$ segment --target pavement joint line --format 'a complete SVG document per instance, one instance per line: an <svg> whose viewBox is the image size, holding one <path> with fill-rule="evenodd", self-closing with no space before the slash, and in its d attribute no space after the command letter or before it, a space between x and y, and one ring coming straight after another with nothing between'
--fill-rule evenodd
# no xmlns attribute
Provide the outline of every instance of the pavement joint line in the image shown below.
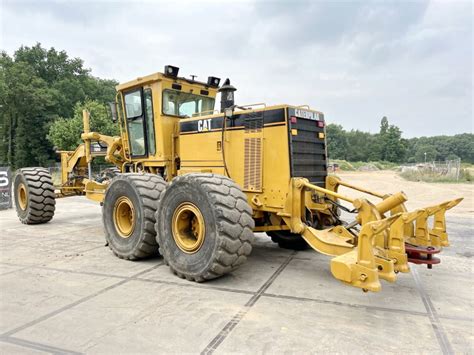
<svg viewBox="0 0 474 355"><path fill-rule="evenodd" d="M35 269L68 273L75 274L95 276L114 278L123 279L130 279L135 281L139 281L151 283L164 284L183 287L189 287L199 289L216 290L228 292L232 292L242 294L255 294L256 291L251 291L215 286L207 286L203 284L198 285L195 283L187 282L189 283L183 283L165 280L161 280L147 279L139 277L127 276L93 272L81 271L48 267L36 266ZM154 265L157 267L164 266L164 262L160 260L159 265ZM12 273L19 270L13 270L7 273Z"/></svg>
<svg viewBox="0 0 474 355"><path fill-rule="evenodd" d="M72 351L67 349L59 348L40 343L26 340L14 337L6 337L0 336L0 341L3 342L12 344L16 345L30 349L37 350L48 353L53 354L81 354L80 352Z"/></svg>
<svg viewBox="0 0 474 355"><path fill-rule="evenodd" d="M27 266L20 269L10 271L0 275L1 276L8 274L13 273L27 269L37 269L41 270L61 272L73 274L77 274L84 275L105 277L121 279L131 279L137 281L147 282L151 283L164 284L183 287L189 287L199 289L214 290L237 293L242 294L255 294L257 291L252 291L237 289L223 287L217 286L207 286L203 284L197 285L194 283L181 283L172 281L164 280L158 280L148 279L137 277L126 276L103 273L82 271L65 269L56 268L45 266L35 265ZM165 264L160 260L160 264L155 266L162 266ZM13 264L9 266L20 266Z"/></svg>
<svg viewBox="0 0 474 355"><path fill-rule="evenodd" d="M280 266L270 277L236 314L232 318L211 341L201 353L201 355L205 355L212 354L220 345L245 316L249 311L252 306L256 303L263 294L271 285L274 281L281 273L291 261L295 255L296 255L297 251L293 251Z"/></svg>
<svg viewBox="0 0 474 355"><path fill-rule="evenodd" d="M427 317L425 316L429 315L425 312L415 311L393 308L377 306L366 305L360 304L355 304L337 301L326 300L324 299L303 297L286 295L281 295L269 293L265 293L261 296L265 297L282 299L300 301L311 302L323 304L327 304L347 307L361 309L374 310L390 312L412 315L421 316Z"/></svg>
<svg viewBox="0 0 474 355"><path fill-rule="evenodd" d="M236 289L229 288L216 286L207 286L202 284L201 283L199 287L196 283L187 282L189 283L182 283L165 280L157 280L140 278L136 278L133 280L137 281L148 282L162 284L177 286L182 287L188 287L197 289L201 289L217 291L230 292L242 294L249 294L253 295L258 291L252 291Z"/></svg>
<svg viewBox="0 0 474 355"><path fill-rule="evenodd" d="M23 266L25 267L21 267L21 268L9 271L8 272L0 273L0 277L3 276L11 274L17 272L25 270L31 268L31 266Z"/></svg>
<svg viewBox="0 0 474 355"><path fill-rule="evenodd" d="M46 237L56 237L69 232L63 232L59 232L41 236L39 236L39 238ZM18 230L20 231L23 230L24 226L22 225L18 226L20 227L8 228L7 232L10 231L14 233ZM77 229L73 232L70 232L71 233L76 233L85 231L90 229L94 229L97 227L88 227L84 228ZM67 226L77 226L73 224L69 225ZM24 234L24 232L19 235L21 236L25 235ZM42 234L40 230L37 234ZM60 226L55 226L58 227Z"/></svg>
<svg viewBox="0 0 474 355"><path fill-rule="evenodd" d="M55 310L40 317L34 320L20 326L4 333L0 335L0 337L9 337L12 335L46 320L59 314L76 306L85 302L106 292L116 288L124 284L133 280L137 277L154 269L162 265L160 262L159 264L135 274L131 276L104 288L90 295L84 297L60 308Z"/></svg>
<svg viewBox="0 0 474 355"><path fill-rule="evenodd" d="M104 273L95 272L81 271L66 269L55 268L46 266L35 266L34 268L36 269L50 271L62 272L66 273L75 274L94 276L95 276L124 279L135 279L134 277L128 276L117 275ZM157 266L161 266L163 264L161 264Z"/></svg>
<svg viewBox="0 0 474 355"><path fill-rule="evenodd" d="M444 330L440 321L439 317L433 304L428 294L425 290L417 270L416 268L412 268L412 273L415 283L415 285L418 290L427 312L433 329L443 354L454 354L454 351Z"/></svg>

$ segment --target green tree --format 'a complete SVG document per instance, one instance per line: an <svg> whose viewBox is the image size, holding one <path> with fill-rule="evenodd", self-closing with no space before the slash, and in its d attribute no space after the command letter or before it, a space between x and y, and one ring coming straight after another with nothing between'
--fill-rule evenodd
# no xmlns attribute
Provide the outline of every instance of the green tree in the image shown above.
<svg viewBox="0 0 474 355"><path fill-rule="evenodd" d="M11 58L5 51L1 53L0 62L0 162L16 167L40 165L48 165L55 157L52 146L46 137L52 124L60 117L72 117L77 103L92 99L105 103L114 99L116 81L99 79L92 76L89 69L84 68L82 60L78 58L71 58L63 51L57 51L53 48L45 49L39 43L32 47L21 46Z"/></svg>
<svg viewBox="0 0 474 355"><path fill-rule="evenodd" d="M364 132L357 130L352 130L347 133L348 149L346 155L346 160L351 161L367 161L373 145L374 141L374 136L368 132Z"/></svg>
<svg viewBox="0 0 474 355"><path fill-rule="evenodd" d="M327 140L328 154L330 159L346 159L347 149L348 151L347 133L341 125L333 124L329 124L326 128Z"/></svg>
<svg viewBox="0 0 474 355"><path fill-rule="evenodd" d="M73 117L71 118L61 118L55 121L51 126L49 130L48 139L58 150L74 150L78 145L82 143L80 137L83 130L83 109L89 111L90 115L90 127L91 131L99 132L105 135L115 136L119 134L119 128L117 123L114 123L110 118L106 106L102 103L95 101L88 100L84 104L78 103L75 105Z"/></svg>
<svg viewBox="0 0 474 355"><path fill-rule="evenodd" d="M423 162L428 161L426 162L437 160L437 152L435 147L431 145L419 145L416 151L414 156L416 162Z"/></svg>
<svg viewBox="0 0 474 355"><path fill-rule="evenodd" d="M400 162L404 161L407 147L406 141L402 139L402 132L396 125L389 125L388 119L384 116L381 121L380 132L375 138L373 149L375 155L371 157L374 160L380 160L392 162Z"/></svg>

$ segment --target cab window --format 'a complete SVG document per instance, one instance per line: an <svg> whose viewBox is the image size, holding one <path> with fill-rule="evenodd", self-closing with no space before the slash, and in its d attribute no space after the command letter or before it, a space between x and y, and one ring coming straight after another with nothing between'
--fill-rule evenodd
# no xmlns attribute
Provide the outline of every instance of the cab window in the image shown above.
<svg viewBox="0 0 474 355"><path fill-rule="evenodd" d="M151 89L144 89L145 105L145 114L146 118L147 134L148 148L149 154L154 155L156 152L156 144L155 140L154 121L153 110L152 97L152 93Z"/></svg>
<svg viewBox="0 0 474 355"><path fill-rule="evenodd" d="M125 102L127 118L132 118L137 117L142 115L142 109L141 90L136 90L138 91L131 92L125 95Z"/></svg>
<svg viewBox="0 0 474 355"><path fill-rule="evenodd" d="M163 91L163 114L167 115L178 116L183 118L190 117L199 113L207 111L211 114L214 107L215 99L211 98L175 90L167 89Z"/></svg>
<svg viewBox="0 0 474 355"><path fill-rule="evenodd" d="M127 120L127 125L128 129L131 153L132 156L142 156L146 155L144 121L142 103L142 89L127 93L126 93L124 97Z"/></svg>

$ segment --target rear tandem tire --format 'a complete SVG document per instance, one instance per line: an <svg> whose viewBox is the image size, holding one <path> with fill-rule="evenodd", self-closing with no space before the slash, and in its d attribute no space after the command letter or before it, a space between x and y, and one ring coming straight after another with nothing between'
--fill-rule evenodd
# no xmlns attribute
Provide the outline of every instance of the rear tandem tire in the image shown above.
<svg viewBox="0 0 474 355"><path fill-rule="evenodd" d="M104 199L102 211L102 218L105 231L105 237L109 247L117 257L129 260L135 260L158 255L158 248L154 226L155 222L155 214L161 192L165 189L166 183L161 176L152 174L126 173L117 175L108 186Z"/></svg>
<svg viewBox="0 0 474 355"><path fill-rule="evenodd" d="M252 249L254 221L252 217L252 210L247 201L246 197L237 184L225 176L201 173L177 176L162 194L157 211L156 224L157 237L160 250L165 262L176 275L187 280L199 282L216 278L232 271L245 262Z"/></svg>
<svg viewBox="0 0 474 355"><path fill-rule="evenodd" d="M55 192L51 176L48 170L40 167L24 168L18 170L14 180L14 198L16 210L21 223L26 224L39 224L48 222L53 218L55 210Z"/></svg>

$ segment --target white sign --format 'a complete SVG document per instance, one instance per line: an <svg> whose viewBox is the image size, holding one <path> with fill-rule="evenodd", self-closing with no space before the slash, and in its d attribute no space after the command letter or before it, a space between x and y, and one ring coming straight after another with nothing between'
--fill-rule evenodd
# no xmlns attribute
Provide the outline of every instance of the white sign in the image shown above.
<svg viewBox="0 0 474 355"><path fill-rule="evenodd" d="M299 109L295 109L295 116L297 117L309 119L314 120L318 120L318 114L315 112L304 110Z"/></svg>
<svg viewBox="0 0 474 355"><path fill-rule="evenodd" d="M10 171L8 167L0 167L0 209L4 209L12 207L11 206L11 180Z"/></svg>

